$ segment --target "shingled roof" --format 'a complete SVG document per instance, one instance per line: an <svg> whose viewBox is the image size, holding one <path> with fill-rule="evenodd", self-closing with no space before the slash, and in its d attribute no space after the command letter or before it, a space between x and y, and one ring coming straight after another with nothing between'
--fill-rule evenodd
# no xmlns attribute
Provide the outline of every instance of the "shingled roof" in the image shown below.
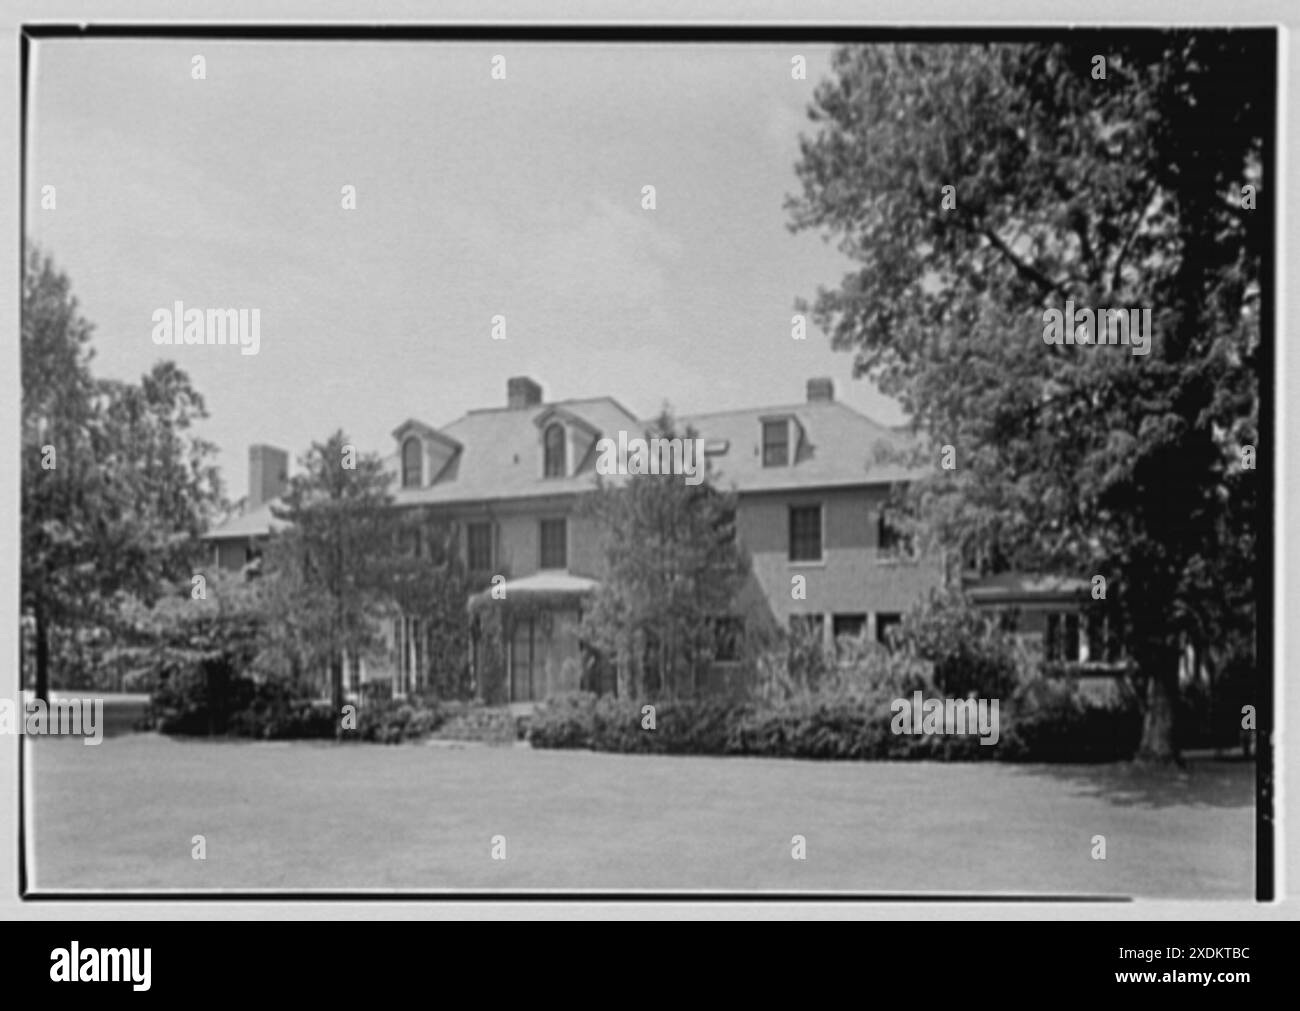
<svg viewBox="0 0 1300 1011"><path fill-rule="evenodd" d="M543 478L540 465L540 442L536 419L557 408L577 417L599 433L615 438L620 430L640 432L643 427L633 414L611 397L538 404L532 409L492 409L472 411L439 430L458 442L462 448L432 485L416 488L395 488L395 501L402 505L455 503L561 495L589 490L595 482L594 458L585 462L573 476ZM396 454L384 462L396 475L399 471Z"/></svg>
<svg viewBox="0 0 1300 1011"><path fill-rule="evenodd" d="M901 460L914 440L833 400L685 416L678 419L679 429L692 428L704 439L714 479L722 487L746 493L883 484L916 479L925 472ZM637 418L614 398L601 397L541 404L528 408L474 410L436 431L459 447L432 485L404 489L394 480L394 498L398 505L442 505L536 498L579 493L595 486L595 454L577 463L576 473L563 477L542 477L538 420L555 413L579 420L602 437L616 438L621 430L636 438L652 426L651 420ZM762 421L782 417L794 418L799 435L789 466L762 466ZM266 504L244 515L235 516L207 535L210 540L264 535L278 525ZM400 455L395 452L384 457L385 470L400 478Z"/></svg>
<svg viewBox="0 0 1300 1011"><path fill-rule="evenodd" d="M926 470L905 464L901 458L915 443L908 435L882 425L835 400L788 406L757 408L681 417L679 427L691 426L705 439L715 481L722 487L733 487L741 493L890 483L913 480L923 476ZM762 420L793 416L803 437L791 465L764 467L762 455ZM726 442L724 452L713 451L713 445Z"/></svg>

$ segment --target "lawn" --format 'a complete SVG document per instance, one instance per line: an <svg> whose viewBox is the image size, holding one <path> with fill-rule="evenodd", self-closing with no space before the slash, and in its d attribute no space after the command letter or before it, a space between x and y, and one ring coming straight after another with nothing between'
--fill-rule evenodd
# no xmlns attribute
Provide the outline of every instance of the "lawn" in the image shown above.
<svg viewBox="0 0 1300 1011"><path fill-rule="evenodd" d="M100 889L563 890L790 890L1065 893L1201 898L1253 896L1254 772L1246 763L1200 761L1184 772L1127 766L1020 766L1003 764L833 763L772 759L640 756L530 750L520 747L215 742L126 733L90 748L73 739L27 739L30 884L37 891ZM806 837L807 860L791 859L791 837ZM506 860L491 859L492 837L506 837ZM1091 858L1094 835L1106 836L1106 860ZM195 834L206 839L206 860L191 858Z"/></svg>

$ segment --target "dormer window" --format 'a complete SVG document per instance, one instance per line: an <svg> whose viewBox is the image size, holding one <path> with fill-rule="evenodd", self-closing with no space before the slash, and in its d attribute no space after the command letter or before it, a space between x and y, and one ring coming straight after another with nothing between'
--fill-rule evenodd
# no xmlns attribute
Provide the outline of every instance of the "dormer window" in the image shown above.
<svg viewBox="0 0 1300 1011"><path fill-rule="evenodd" d="M550 424L545 430L544 437L544 477L565 477L565 445L566 439L564 426L558 422Z"/></svg>
<svg viewBox="0 0 1300 1011"><path fill-rule="evenodd" d="M764 421L762 427L763 444L762 457L764 467L785 466L789 465L789 422L785 419L769 421Z"/></svg>
<svg viewBox="0 0 1300 1011"><path fill-rule="evenodd" d="M412 418L397 427L392 434L396 448L396 476L402 489L426 488L443 479L454 479L455 460L464 447L456 439Z"/></svg>
<svg viewBox="0 0 1300 1011"><path fill-rule="evenodd" d="M404 441L402 447L402 487L407 488L418 487L422 485L423 471L423 449L420 441L417 437L411 436Z"/></svg>
<svg viewBox="0 0 1300 1011"><path fill-rule="evenodd" d="M537 432L540 460L535 455L534 460L542 466L535 472L543 479L565 478L575 476L595 458L592 451L602 432L586 418L559 405L551 405L532 419Z"/></svg>

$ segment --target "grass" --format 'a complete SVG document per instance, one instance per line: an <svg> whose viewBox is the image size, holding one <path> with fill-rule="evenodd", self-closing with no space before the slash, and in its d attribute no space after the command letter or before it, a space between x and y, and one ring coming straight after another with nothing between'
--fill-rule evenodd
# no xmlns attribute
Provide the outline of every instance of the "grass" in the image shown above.
<svg viewBox="0 0 1300 1011"><path fill-rule="evenodd" d="M1198 898L1248 898L1253 894L1254 766L1203 760L1184 772L1128 766L1024 766L995 763L826 763L771 759L633 756L496 747L397 746L181 740L129 733L92 748L70 739L27 739L29 885L35 890L525 890L536 889L1071 893ZM491 839L505 835L507 860L490 859ZM807 860L791 859L793 835L807 838ZM1106 836L1107 860L1091 859L1093 836ZM206 860L191 858L194 835L206 837Z"/></svg>

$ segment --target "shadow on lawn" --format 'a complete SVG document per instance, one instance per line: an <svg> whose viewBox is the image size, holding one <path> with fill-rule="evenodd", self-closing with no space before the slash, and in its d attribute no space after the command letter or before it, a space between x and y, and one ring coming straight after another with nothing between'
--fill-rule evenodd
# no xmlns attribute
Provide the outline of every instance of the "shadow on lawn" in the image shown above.
<svg viewBox="0 0 1300 1011"><path fill-rule="evenodd" d="M1184 768L1149 765L1130 762L1090 765L1040 765L1015 767L1018 774L1055 779L1068 788L1073 796L1097 797L1121 807L1169 808L1173 807L1254 808L1256 800L1256 772L1254 762L1217 760L1190 759Z"/></svg>

